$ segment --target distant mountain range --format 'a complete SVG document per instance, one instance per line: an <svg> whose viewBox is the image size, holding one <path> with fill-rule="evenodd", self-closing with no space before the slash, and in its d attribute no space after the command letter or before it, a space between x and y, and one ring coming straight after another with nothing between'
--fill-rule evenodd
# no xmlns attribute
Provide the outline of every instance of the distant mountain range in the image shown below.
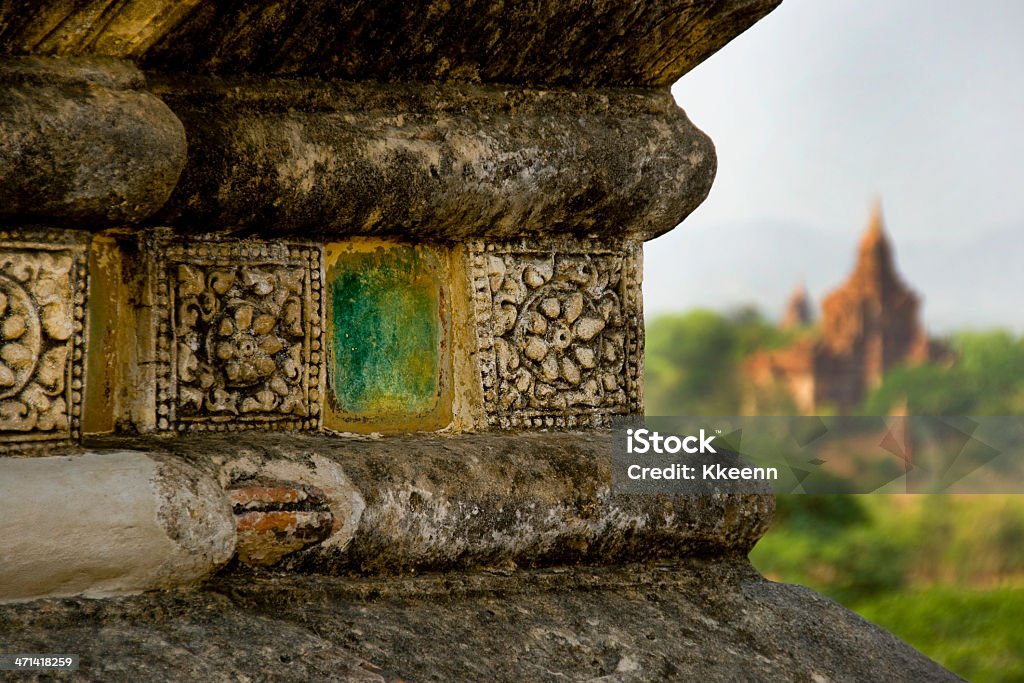
<svg viewBox="0 0 1024 683"><path fill-rule="evenodd" d="M793 289L802 281L807 285L815 312L819 311L822 297L844 281L854 265L860 233L842 239L797 226L779 224L721 226L714 230L681 228L649 244L645 252L645 303L647 318L663 313L701 307L726 310L751 303L776 320ZM923 298L923 322L934 335L958 330L1001 327L1024 333L1024 229L1008 228L978 234L955 245L905 241L891 229L888 234L894 245L898 270L906 282Z"/></svg>

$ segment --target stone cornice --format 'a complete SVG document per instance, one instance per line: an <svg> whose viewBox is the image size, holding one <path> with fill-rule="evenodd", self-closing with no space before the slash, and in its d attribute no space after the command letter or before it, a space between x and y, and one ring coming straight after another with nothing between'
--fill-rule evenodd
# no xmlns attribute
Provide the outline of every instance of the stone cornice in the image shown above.
<svg viewBox="0 0 1024 683"><path fill-rule="evenodd" d="M149 69L190 73L310 75L354 80L427 81L444 80L542 85L666 87L776 7L781 0L660 0L640 3L629 0L546 0L524 3L495 0L380 0L281 2L215 2L211 0L139 0L129 3L89 0L72 3L41 0L26 11L24 2L0 1L0 54L35 54L57 56L106 56L129 59Z"/></svg>

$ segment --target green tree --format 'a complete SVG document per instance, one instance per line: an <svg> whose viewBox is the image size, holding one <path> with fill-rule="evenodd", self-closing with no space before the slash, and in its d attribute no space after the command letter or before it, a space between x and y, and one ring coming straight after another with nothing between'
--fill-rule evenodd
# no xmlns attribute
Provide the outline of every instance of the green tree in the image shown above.
<svg viewBox="0 0 1024 683"><path fill-rule="evenodd" d="M997 331L962 333L953 337L953 346L959 357L957 367L968 377L976 396L976 402L972 413L980 415L1008 415L1024 413L1024 338L1016 338L1007 331Z"/></svg>
<svg viewBox="0 0 1024 683"><path fill-rule="evenodd" d="M769 323L754 308L743 308L726 315L707 310L696 310L683 314L666 315L655 318L647 327L646 366L646 383L647 413L653 415L739 415L742 399L741 363L746 356L759 349L782 346L792 337Z"/></svg>
<svg viewBox="0 0 1024 683"><path fill-rule="evenodd" d="M1004 331L962 333L954 336L950 343L958 359L952 368L931 364L898 368L888 373L879 387L867 397L861 409L862 414L888 415L894 407L905 404L908 414L925 415L1007 415L1024 413L1024 339L1018 339Z"/></svg>
<svg viewBox="0 0 1024 683"><path fill-rule="evenodd" d="M646 372L648 413L658 415L730 414L739 403L735 388L733 361L736 337L732 324L720 314L706 310L696 310L683 315L670 315L657 318L648 326L647 339Z"/></svg>
<svg viewBox="0 0 1024 683"><path fill-rule="evenodd" d="M917 366L901 367L887 373L881 385L866 398L859 412L865 415L890 415L894 408L905 406L907 413L913 415L961 415L974 413L979 400L975 378L958 367L948 368L927 364Z"/></svg>

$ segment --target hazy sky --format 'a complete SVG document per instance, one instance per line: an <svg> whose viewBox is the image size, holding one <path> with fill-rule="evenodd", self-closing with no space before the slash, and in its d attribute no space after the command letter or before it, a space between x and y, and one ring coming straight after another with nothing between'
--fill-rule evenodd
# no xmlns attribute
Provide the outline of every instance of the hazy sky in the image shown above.
<svg viewBox="0 0 1024 683"><path fill-rule="evenodd" d="M1024 0L785 0L779 8L678 82L672 91L695 124L712 136L719 154L719 171L709 198L681 227L649 245L646 254L646 304L649 314L703 304L714 307L734 304L710 287L710 301L701 296L700 279L724 276L721 268L701 274L699 266L680 272L680 258L694 265L687 252L713 243L716 229L734 241L770 225L784 225L835 241L852 255L875 193L882 196L887 224L900 255L922 244L952 248L977 242L985 232L998 232L1004 240L1011 228L1024 229ZM779 248L799 268L800 242ZM732 297L766 304L756 283L746 297L742 291ZM843 260L831 284L837 284L849 264ZM971 287L969 268L955 274ZM730 243L715 249L726 263ZM1023 291L995 293L1017 300Z"/></svg>

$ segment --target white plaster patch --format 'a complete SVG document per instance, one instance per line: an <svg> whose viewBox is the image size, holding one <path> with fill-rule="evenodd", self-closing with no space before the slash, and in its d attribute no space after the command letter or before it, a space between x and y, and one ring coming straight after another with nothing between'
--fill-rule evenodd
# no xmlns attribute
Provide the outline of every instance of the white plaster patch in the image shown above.
<svg viewBox="0 0 1024 683"><path fill-rule="evenodd" d="M169 468L143 452L121 451L70 456L0 459L0 547L0 603L46 597L80 595L100 597L189 584L203 579L229 559L234 549L234 523L222 492L213 480L182 462Z"/></svg>

